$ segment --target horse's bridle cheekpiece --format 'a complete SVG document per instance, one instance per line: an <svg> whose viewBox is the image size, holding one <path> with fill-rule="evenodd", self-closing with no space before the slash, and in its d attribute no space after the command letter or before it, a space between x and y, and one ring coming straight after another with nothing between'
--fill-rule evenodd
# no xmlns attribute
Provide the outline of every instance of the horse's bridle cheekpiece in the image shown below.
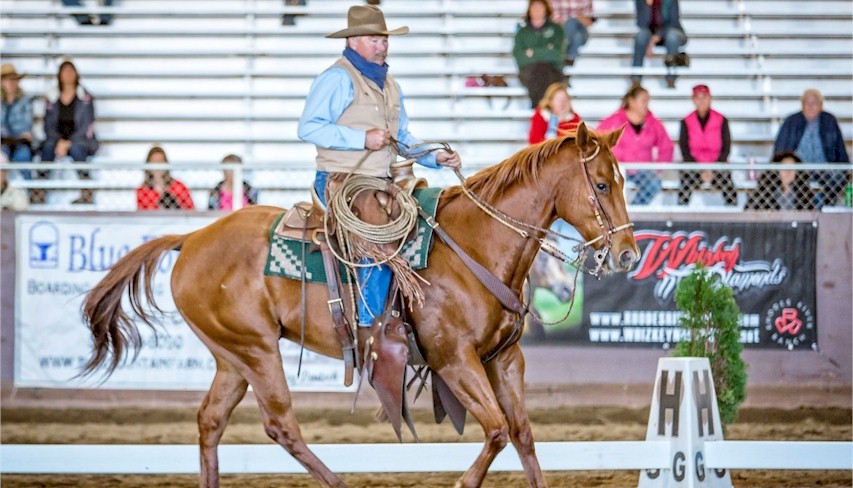
<svg viewBox="0 0 853 488"><path fill-rule="evenodd" d="M619 231L631 228L635 225L631 222L618 226L614 226L609 216L604 208L593 187L586 163L595 159L600 152L601 145L595 140L595 151L590 155L585 157L580 154L580 161L584 170L583 172L589 193L587 200L590 204L597 222L602 231L601 235L582 244L583 249L589 247L600 240L604 239L604 246L600 249L595 251L593 256L596 263L596 268L590 273L597 278L611 249L611 236ZM605 229L605 224L602 218L602 213L607 223L607 229Z"/></svg>

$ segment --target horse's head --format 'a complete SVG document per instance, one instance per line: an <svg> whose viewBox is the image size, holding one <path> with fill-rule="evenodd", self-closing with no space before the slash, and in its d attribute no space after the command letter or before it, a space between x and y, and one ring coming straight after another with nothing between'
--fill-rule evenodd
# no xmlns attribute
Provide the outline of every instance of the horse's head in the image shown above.
<svg viewBox="0 0 853 488"><path fill-rule="evenodd" d="M624 179L617 161L610 148L618 142L622 129L602 134L591 133L582 122L574 139L568 138L563 141L564 146L570 146L574 140L574 148L566 147L558 153L561 158L570 157L565 184L559 185L555 201L557 216L567 221L577 229L588 245L597 250L597 258L602 260L604 270L628 272L638 260L640 255L633 233L632 224L628 215L624 195Z"/></svg>

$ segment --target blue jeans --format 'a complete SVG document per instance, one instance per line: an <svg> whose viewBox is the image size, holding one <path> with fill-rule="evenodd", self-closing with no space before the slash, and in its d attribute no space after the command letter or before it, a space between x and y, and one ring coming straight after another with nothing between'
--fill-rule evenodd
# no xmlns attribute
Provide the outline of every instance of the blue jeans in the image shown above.
<svg viewBox="0 0 853 488"><path fill-rule="evenodd" d="M627 175L627 180L635 184L637 191L631 203L633 205L647 205L657 194L661 188L661 182L655 171L649 170L643 170L635 173Z"/></svg>
<svg viewBox="0 0 853 488"><path fill-rule="evenodd" d="M358 279L361 286L361 292L358 299L358 305L359 327L368 327L372 325L373 319L384 311L393 273L389 267L384 265L362 267L357 269ZM325 191L329 173L324 171L318 171L315 176L314 188L323 204L327 205ZM365 258L359 262L363 264L372 263L372 260Z"/></svg>
<svg viewBox="0 0 853 488"><path fill-rule="evenodd" d="M89 15L75 14L74 16L79 24L91 24L92 20ZM81 7L82 5L81 0L62 0L63 5L67 7ZM105 14L103 15L99 15L100 24L110 24L113 15ZM112 6L113 0L101 0L101 2L104 6L108 7Z"/></svg>
<svg viewBox="0 0 853 488"><path fill-rule="evenodd" d="M587 29L577 18L571 18L566 21L564 25L564 31L568 44L565 59L577 59L579 52L579 48L588 42L589 34Z"/></svg>
<svg viewBox="0 0 853 488"><path fill-rule="evenodd" d="M3 144L2 147L2 151L11 162L28 163L32 161L32 150L28 144L15 144L14 148L7 144ZM30 170L21 170L20 173L25 180L32 180L32 174Z"/></svg>
<svg viewBox="0 0 853 488"><path fill-rule="evenodd" d="M72 144L68 152L68 156L75 162L86 162L89 157L94 155L85 144ZM42 162L53 162L55 159L55 150L57 141L45 141L42 146ZM91 178L88 170L77 170L78 178L87 180ZM50 177L50 170L41 170L37 172L38 178L45 179Z"/></svg>
<svg viewBox="0 0 853 488"><path fill-rule="evenodd" d="M675 27L669 27L664 29L661 35L663 39L663 43L666 49L667 55L677 54L680 47L684 46L687 42L687 37L682 29ZM635 37L632 67L639 67L643 66L646 50L652 37L652 32L647 28L639 30ZM666 77L667 80L675 80L676 77L670 69ZM643 76L633 74L632 79L639 82Z"/></svg>
<svg viewBox="0 0 853 488"><path fill-rule="evenodd" d="M836 204L838 199L839 194L843 193L845 187L848 181L848 176L846 172L830 171L813 171L810 175L811 181L820 184L822 188L821 191L817 192L814 197L815 208L820 209L827 205L831 206Z"/></svg>

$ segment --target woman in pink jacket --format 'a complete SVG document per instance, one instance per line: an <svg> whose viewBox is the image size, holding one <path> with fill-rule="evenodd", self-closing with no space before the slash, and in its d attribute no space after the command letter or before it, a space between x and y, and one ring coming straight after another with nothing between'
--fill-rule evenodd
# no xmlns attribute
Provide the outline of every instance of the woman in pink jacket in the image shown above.
<svg viewBox="0 0 853 488"><path fill-rule="evenodd" d="M620 163L641 162L671 162L673 155L673 144L663 125L648 109L650 97L648 91L639 84L633 84L622 100L621 108L615 113L601 122L598 127L599 131L618 129L624 125L625 129L617 145L611 149ZM627 179L636 185L637 189L631 205L646 205L660 192L661 182L656 172L651 170L627 170Z"/></svg>

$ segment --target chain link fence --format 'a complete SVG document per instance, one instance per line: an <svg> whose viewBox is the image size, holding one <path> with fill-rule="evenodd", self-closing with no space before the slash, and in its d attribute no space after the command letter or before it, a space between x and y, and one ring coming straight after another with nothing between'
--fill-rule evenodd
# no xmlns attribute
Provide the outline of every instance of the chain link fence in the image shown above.
<svg viewBox="0 0 853 488"><path fill-rule="evenodd" d="M315 170L312 162L246 161L242 164L181 161L165 164L97 160L84 163L16 163L3 165L10 186L25 191L29 201L28 210L61 211L128 211L165 209L188 210L229 210L252 204L291 207L295 202L310 200L308 189L313 185ZM626 201L633 210L698 211L732 211L813 210L827 208L850 208L852 164L819 164L749 163L697 164L626 163L621 166L626 178ZM427 179L432 186L448 186L460 183L451 171L416 168L416 174ZM153 185L151 174L165 171L168 177ZM469 175L481 167L469 167L464 172ZM232 197L242 194L242 199Z"/></svg>

